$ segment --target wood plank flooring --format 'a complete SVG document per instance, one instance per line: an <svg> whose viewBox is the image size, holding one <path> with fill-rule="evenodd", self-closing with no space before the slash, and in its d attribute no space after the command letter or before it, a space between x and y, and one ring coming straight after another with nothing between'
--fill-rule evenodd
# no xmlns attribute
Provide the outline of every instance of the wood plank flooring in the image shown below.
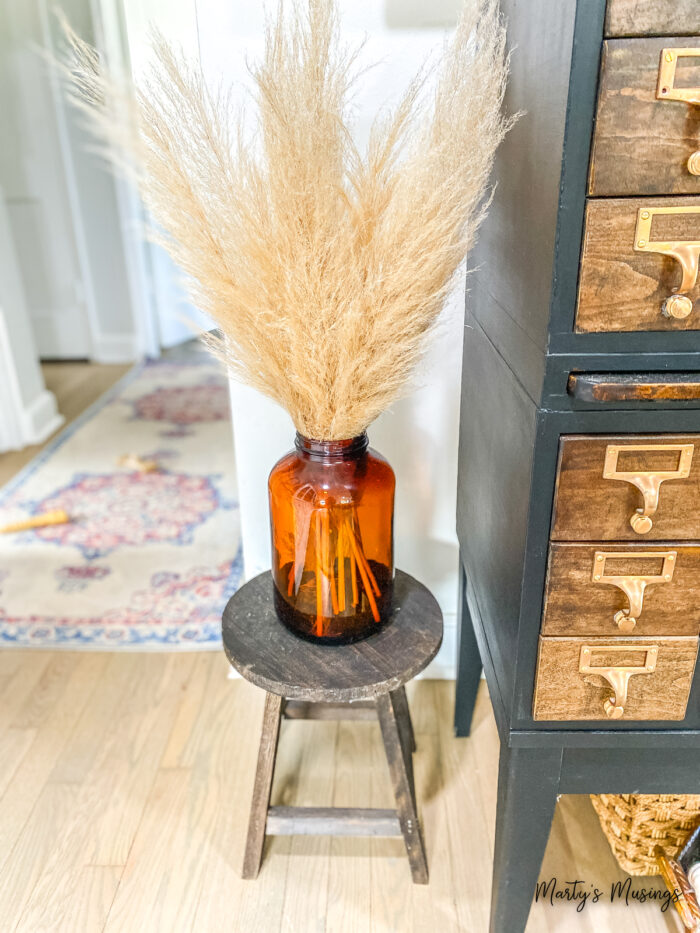
<svg viewBox="0 0 700 933"><path fill-rule="evenodd" d="M125 365L117 365L80 362L53 362L41 364L46 387L56 395L59 410L65 419L65 423L59 431L76 418L94 401L105 392L131 368L131 364ZM11 451L0 454L0 486L4 485L17 472L39 453L45 444L28 446L19 451Z"/></svg>
<svg viewBox="0 0 700 933"><path fill-rule="evenodd" d="M264 695L242 680L229 680L223 655L215 653L58 653L12 650L0 654L0 932L5 933L155 933L180 931L254 933L486 933L494 826L498 743L485 685L480 690L472 737L454 740L451 725L454 684L424 680L408 686L417 736L416 777L431 871L429 886L412 886L401 839L282 837L269 839L259 880L243 882L239 879ZM392 806L391 790L376 722L290 721L283 724L272 802L279 804ZM569 797L559 803L541 879L582 880L603 890L601 900L577 914L575 904L534 905L527 932L648 933L681 929L672 908L663 915L657 904L610 904L610 884L625 877L616 867L587 798ZM634 886L659 886L650 879L637 879Z"/></svg>
<svg viewBox="0 0 700 933"><path fill-rule="evenodd" d="M0 652L0 933L416 933L487 933L499 742L484 684L481 689L471 738L455 740L452 735L453 683L418 681L408 691L417 737L416 778L431 873L429 886L412 886L401 839L279 837L268 840L262 871L255 883L239 879L264 695L243 681L227 679L227 665L221 653L150 654L13 651ZM393 803L378 725L370 722L284 722L273 792L273 804L392 807ZM610 904L611 883L627 877L617 869L587 797L567 797L559 805L540 878L580 879L603 890L601 900L578 913L573 903L535 904L527 933L650 933L681 930L672 908L662 915L656 903ZM70 422L130 368L76 362L44 365L45 379ZM0 485L32 458L39 448L0 455ZM658 881L639 878L634 886L661 887Z"/></svg>

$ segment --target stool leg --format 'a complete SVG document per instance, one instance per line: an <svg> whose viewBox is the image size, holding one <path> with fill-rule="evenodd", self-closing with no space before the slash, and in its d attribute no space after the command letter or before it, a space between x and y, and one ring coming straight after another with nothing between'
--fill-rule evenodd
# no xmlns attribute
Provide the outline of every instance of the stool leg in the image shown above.
<svg viewBox="0 0 700 933"><path fill-rule="evenodd" d="M401 744L401 748L410 790L414 806L417 812L417 802L415 790L413 760L412 756L415 749L415 741L406 694L404 685L389 694L392 702Z"/></svg>
<svg viewBox="0 0 700 933"><path fill-rule="evenodd" d="M266 693L261 739L251 806L247 839L242 872L242 879L256 879L262 859L268 808L270 799L279 735L283 698L274 694Z"/></svg>
<svg viewBox="0 0 700 933"><path fill-rule="evenodd" d="M416 752L416 743L405 687L403 685L393 692L394 704L408 752Z"/></svg>
<svg viewBox="0 0 700 933"><path fill-rule="evenodd" d="M405 843L412 875L414 883L424 884L428 883L428 868L423 839L418 819L413 784L413 772L410 752L404 754L400 733L394 694L390 693L377 697L377 711L397 804L397 812Z"/></svg>

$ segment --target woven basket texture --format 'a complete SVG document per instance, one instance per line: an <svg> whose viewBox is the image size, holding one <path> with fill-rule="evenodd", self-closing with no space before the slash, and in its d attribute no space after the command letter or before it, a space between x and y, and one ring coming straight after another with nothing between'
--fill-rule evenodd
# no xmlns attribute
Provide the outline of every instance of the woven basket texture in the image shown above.
<svg viewBox="0 0 700 933"><path fill-rule="evenodd" d="M660 873L654 854L655 847L661 846L669 856L674 857L678 854L691 831L700 824L700 795L687 796L675 795L597 795L590 798L612 850L621 868L632 875L655 875Z"/></svg>

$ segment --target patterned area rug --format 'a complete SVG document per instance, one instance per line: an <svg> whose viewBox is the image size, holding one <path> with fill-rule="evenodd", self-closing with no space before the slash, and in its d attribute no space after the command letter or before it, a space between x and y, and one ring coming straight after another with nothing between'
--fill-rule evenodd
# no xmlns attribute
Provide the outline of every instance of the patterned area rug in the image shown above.
<svg viewBox="0 0 700 933"><path fill-rule="evenodd" d="M221 610L241 580L242 563L227 385L214 361L195 350L183 360L148 361L136 368L54 441L0 492L0 524L63 508L72 522L19 533L0 535L0 645L108 649L198 649L219 646ZM120 459L129 454L156 461L161 469L150 474L119 465Z"/></svg>

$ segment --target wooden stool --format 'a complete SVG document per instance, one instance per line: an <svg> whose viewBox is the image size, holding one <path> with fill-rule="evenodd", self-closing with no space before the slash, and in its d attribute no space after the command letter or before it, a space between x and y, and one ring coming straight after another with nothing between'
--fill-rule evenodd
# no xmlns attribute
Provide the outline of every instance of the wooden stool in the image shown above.
<svg viewBox="0 0 700 933"><path fill-rule="evenodd" d="M393 609L390 621L374 635L354 644L339 646L317 645L298 638L279 622L274 609L271 574L267 571L247 583L231 598L223 614L222 632L225 651L230 663L243 677L266 691L263 725L242 875L246 879L257 878L266 835L305 835L403 836L414 883L428 883L428 867L417 811L412 759L415 742L404 685L427 666L436 654L442 641L442 614L431 592L406 573L395 572ZM283 714L287 718L379 719L397 805L396 810L381 809L269 806L281 720Z"/></svg>

